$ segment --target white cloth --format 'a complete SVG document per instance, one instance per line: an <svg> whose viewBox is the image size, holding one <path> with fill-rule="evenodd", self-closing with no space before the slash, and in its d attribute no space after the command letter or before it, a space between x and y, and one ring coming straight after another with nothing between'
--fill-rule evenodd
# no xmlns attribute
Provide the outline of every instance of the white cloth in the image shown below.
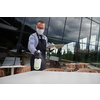
<svg viewBox="0 0 100 100"><path fill-rule="evenodd" d="M36 51L36 48L38 44L38 38L36 33L34 33L29 36L28 47L29 50L34 56L34 52ZM42 38L43 39L47 40L46 41L46 48L48 45L48 39L47 38L43 33ZM40 36L39 37L40 39Z"/></svg>

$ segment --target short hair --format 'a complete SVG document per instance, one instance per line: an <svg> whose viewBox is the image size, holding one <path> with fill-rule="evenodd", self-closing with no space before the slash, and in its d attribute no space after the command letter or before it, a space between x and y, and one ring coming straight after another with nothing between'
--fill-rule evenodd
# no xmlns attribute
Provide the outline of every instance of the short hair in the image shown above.
<svg viewBox="0 0 100 100"><path fill-rule="evenodd" d="M38 25L39 22L43 24L45 24L45 22L41 20L40 19L37 23Z"/></svg>

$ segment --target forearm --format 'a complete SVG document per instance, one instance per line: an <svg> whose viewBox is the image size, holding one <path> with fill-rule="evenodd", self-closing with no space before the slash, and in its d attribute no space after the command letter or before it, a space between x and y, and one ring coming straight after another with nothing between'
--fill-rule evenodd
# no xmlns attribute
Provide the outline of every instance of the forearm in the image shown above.
<svg viewBox="0 0 100 100"><path fill-rule="evenodd" d="M29 38L28 44L28 48L30 52L34 55L34 52L38 50L36 50L37 43L34 36L31 35Z"/></svg>
<svg viewBox="0 0 100 100"><path fill-rule="evenodd" d="M37 49L29 45L28 48L30 52L34 55L34 52L38 50Z"/></svg>

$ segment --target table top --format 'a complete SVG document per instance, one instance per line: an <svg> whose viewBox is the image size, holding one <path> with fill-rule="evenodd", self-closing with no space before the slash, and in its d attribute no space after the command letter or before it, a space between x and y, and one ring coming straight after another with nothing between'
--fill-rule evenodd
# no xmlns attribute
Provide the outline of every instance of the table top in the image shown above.
<svg viewBox="0 0 100 100"><path fill-rule="evenodd" d="M20 67L24 67L26 66L18 65L13 65L9 66L0 66L0 68L15 68Z"/></svg>
<svg viewBox="0 0 100 100"><path fill-rule="evenodd" d="M27 72L13 75L9 76L3 77L0 78L0 84L100 84L100 73L89 73L73 72L61 72L45 71L29 71L31 72Z"/></svg>

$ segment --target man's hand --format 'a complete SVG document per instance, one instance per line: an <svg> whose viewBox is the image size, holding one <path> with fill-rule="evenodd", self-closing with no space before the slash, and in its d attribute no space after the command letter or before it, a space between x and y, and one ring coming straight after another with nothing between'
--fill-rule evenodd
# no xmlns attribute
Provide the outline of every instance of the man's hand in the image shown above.
<svg viewBox="0 0 100 100"><path fill-rule="evenodd" d="M48 54L49 53L53 51L55 49L50 50L50 49L51 48L47 49Z"/></svg>
<svg viewBox="0 0 100 100"><path fill-rule="evenodd" d="M41 53L37 53L39 52L37 51L34 52L34 57L38 59L41 58Z"/></svg>

